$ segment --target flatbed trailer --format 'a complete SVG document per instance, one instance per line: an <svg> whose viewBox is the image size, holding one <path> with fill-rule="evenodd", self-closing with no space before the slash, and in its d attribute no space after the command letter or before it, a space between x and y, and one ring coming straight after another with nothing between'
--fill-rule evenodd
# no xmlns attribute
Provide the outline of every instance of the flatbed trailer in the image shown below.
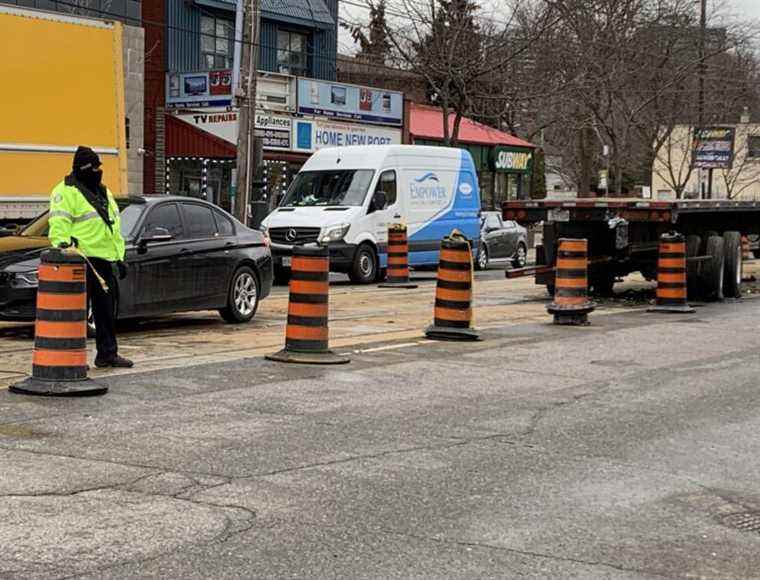
<svg viewBox="0 0 760 580"><path fill-rule="evenodd" d="M742 273L742 235L752 240L752 249L758 253L757 240L760 235L760 201L696 200L655 201L640 199L584 198L571 200L530 200L505 202L502 207L504 220L513 220L524 225L543 224L543 242L536 247L536 267L524 270L524 275L535 275L537 284L544 285L553 294L557 241L561 238L584 238L588 240L589 269L589 285L594 293L605 295L611 294L616 279L638 271L648 280L656 280L658 244L661 234L675 232L685 235L687 248L687 281L691 298L717 299L727 296L738 296ZM516 270L507 273L507 278L521 276L523 272Z"/></svg>

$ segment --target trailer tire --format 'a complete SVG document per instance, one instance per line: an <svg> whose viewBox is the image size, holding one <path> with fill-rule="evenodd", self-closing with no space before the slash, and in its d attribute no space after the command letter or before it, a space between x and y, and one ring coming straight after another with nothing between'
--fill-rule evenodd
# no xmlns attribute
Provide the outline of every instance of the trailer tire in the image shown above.
<svg viewBox="0 0 760 580"><path fill-rule="evenodd" d="M707 239L706 248L706 255L711 256L708 261L703 262L701 270L700 281L701 293L706 301L711 301L719 300L723 298L722 290L723 284L725 256L724 251L724 239L720 236L711 236Z"/></svg>
<svg viewBox="0 0 760 580"><path fill-rule="evenodd" d="M741 294L742 262L742 254L741 234L736 231L729 231L724 233L723 237L724 243L724 268L723 291L725 297L734 298L739 298Z"/></svg>
<svg viewBox="0 0 760 580"><path fill-rule="evenodd" d="M707 243L710 237L720 237L720 235L717 231L711 230L707 230L702 238L702 244L700 247L700 255L708 255L707 247Z"/></svg>
<svg viewBox="0 0 760 580"><path fill-rule="evenodd" d="M687 291L688 299L693 300L698 299L699 295L699 285L700 269L701 263L696 261L690 262L687 259ZM702 243L701 237L697 235L690 235L686 237L686 254L687 258L698 256Z"/></svg>

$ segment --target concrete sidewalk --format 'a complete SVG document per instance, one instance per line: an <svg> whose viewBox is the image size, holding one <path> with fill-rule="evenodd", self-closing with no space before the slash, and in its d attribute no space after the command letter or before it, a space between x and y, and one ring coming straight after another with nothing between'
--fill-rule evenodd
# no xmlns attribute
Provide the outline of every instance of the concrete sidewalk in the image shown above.
<svg viewBox="0 0 760 580"><path fill-rule="evenodd" d="M107 397L54 401L0 393L0 577L176 578L327 577L708 577L737 578L760 577L760 534L736 528L760 511L760 388L759 333L760 299L704 306L694 315L661 316L639 312L593 315L591 328L560 328L541 323L488 328L481 343L465 344L407 340L355 348L351 365L339 368L285 366L254 358L112 377Z"/></svg>

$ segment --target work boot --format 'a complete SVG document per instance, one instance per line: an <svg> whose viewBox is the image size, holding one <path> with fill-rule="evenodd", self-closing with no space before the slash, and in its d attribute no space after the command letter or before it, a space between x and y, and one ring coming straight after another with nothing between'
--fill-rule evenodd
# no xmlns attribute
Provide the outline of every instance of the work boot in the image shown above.
<svg viewBox="0 0 760 580"><path fill-rule="evenodd" d="M133 367L134 363L130 360L125 358L118 355L116 355L110 358L102 358L96 357L95 362L95 366L99 368L109 367L118 368L129 368Z"/></svg>

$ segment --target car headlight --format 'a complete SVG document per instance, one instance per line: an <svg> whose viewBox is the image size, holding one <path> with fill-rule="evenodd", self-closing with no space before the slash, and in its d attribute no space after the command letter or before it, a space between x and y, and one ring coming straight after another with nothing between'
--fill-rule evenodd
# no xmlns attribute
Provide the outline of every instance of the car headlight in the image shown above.
<svg viewBox="0 0 760 580"><path fill-rule="evenodd" d="M350 227L350 224L340 224L340 225L327 228L322 231L319 240L320 243L326 243L339 241L343 239L347 233Z"/></svg>
<svg viewBox="0 0 760 580"><path fill-rule="evenodd" d="M11 287L24 287L31 288L38 287L38 283L39 283L37 270L31 270L29 271L12 273L10 281Z"/></svg>

